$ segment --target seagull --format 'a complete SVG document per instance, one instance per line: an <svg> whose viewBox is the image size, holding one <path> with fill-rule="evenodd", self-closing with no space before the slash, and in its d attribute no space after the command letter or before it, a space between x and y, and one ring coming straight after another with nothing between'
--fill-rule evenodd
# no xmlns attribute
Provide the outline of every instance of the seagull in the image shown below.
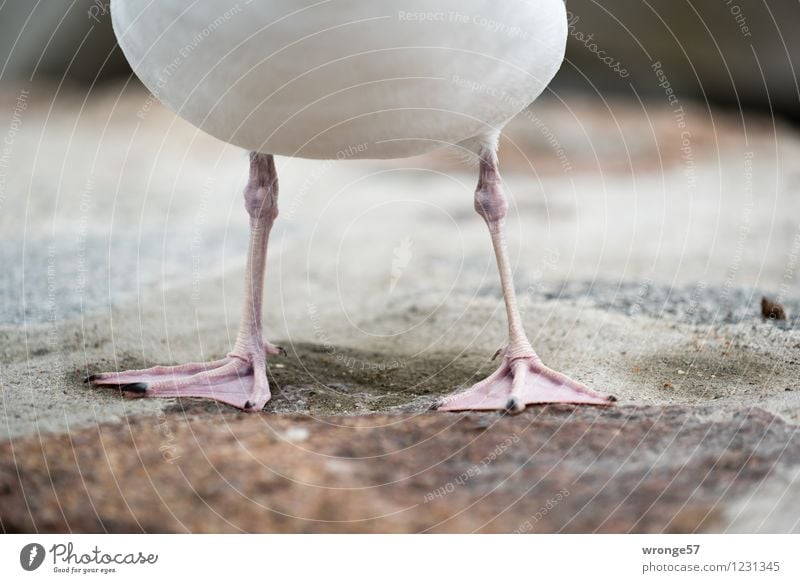
<svg viewBox="0 0 800 583"><path fill-rule="evenodd" d="M115 35L132 69L157 100L202 131L249 151L249 178L243 194L250 228L240 329L231 353L216 361L96 374L86 378L93 385L118 388L133 397L190 397L211 399L251 412L260 411L272 396L267 377L267 356L287 355L283 348L267 341L261 324L266 255L270 232L278 215L278 183L274 155L334 160L341 157L383 159L415 156L441 148L453 149L472 161L479 171L473 206L488 227L497 263L507 315L508 344L496 354L502 358L499 368L487 378L438 402L440 411L497 410L515 415L531 404L560 403L607 405L615 400L545 366L526 337L517 303L504 230L508 204L498 166L498 139L503 126L542 93L563 62L567 33L564 0L407 0L399 4L385 0L240 0L234 4L212 0L185 2L146 0L111 0L111 13Z"/></svg>

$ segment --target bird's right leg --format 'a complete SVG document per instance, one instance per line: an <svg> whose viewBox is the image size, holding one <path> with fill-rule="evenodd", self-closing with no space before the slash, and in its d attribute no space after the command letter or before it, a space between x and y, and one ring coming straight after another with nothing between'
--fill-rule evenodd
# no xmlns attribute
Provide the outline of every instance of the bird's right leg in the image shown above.
<svg viewBox="0 0 800 583"><path fill-rule="evenodd" d="M507 316L509 343L501 352L502 360L500 367L492 374L467 390L445 398L437 407L442 411L481 410L498 410L516 413L522 412L527 404L563 403L608 405L617 399L596 392L583 384L545 366L533 349L524 330L517 303L511 266L505 236L505 222L508 206L498 168L497 158L494 150L483 150L480 157L479 179L475 194L475 210L485 221L489 229L496 258Z"/></svg>
<svg viewBox="0 0 800 583"><path fill-rule="evenodd" d="M245 205L250 217L250 237L247 261L243 309L238 337L232 351L224 358L209 363L192 363L174 366L158 366L145 369L91 375L86 381L95 385L117 387L134 397L194 397L211 399L251 411L260 410L271 397L266 374L266 355L285 353L283 349L264 340L261 321L265 264L269 235L277 213L278 182L273 157L269 155L253 152L250 159L250 177L244 193Z"/></svg>

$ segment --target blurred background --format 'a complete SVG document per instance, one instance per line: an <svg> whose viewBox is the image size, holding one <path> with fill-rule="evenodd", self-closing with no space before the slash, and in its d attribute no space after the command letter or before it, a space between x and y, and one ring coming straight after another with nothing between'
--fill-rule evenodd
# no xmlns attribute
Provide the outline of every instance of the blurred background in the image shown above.
<svg viewBox="0 0 800 583"><path fill-rule="evenodd" d="M793 119L799 118L797 74L792 65L800 58L800 41L797 34L800 18L798 3L792 0L718 0L709 2L693 0L569 0L571 32L566 64L552 85L555 90L573 89L590 93L610 92L651 97L661 95L649 66L660 60L674 87L681 95L730 107L772 111ZM55 79L83 87L128 77L131 71L116 44L108 12L108 0L62 0L48 3L40 0L6 0L0 9L0 53L3 57L2 79L6 81ZM593 42L613 61L605 64L587 45ZM613 68L616 63L629 74L622 76Z"/></svg>
<svg viewBox="0 0 800 583"><path fill-rule="evenodd" d="M792 249L796 246L798 197L790 191L800 174L794 163L800 92L794 64L800 56L800 5L795 0L641 1L570 0L567 4L569 32L566 61L545 95L506 128L501 160L522 220L542 227L525 233L528 248L550 250L559 260L536 260L529 270L541 279L594 281L597 277L646 279L685 284L712 281L725 285L772 286L783 299L793 279ZM8 120L6 147L0 163L7 169L0 184L0 225L9 233L42 234L42 221L20 222L20 213L50 212L52 237L80 221L97 223L85 235L90 239L128 210L140 219L129 236L137 241L135 256L118 250L114 263L128 266L104 278L112 286L102 294L105 300L134 297L122 279L135 264L144 283L174 275L175 280L221 262L227 246L241 243L236 198L242 164L234 148L215 142L160 107L131 73L112 32L108 0L47 1L7 0L0 5L0 102ZM323 201L340 176L391 168L399 172L379 186L406 195L425 180L423 200L438 204L431 192L442 194L446 214L472 212L459 201L471 196L471 170L436 154L406 162L354 162L332 166L297 160L286 162L284 200L295 220L285 221L287 231L325 220L322 232L335 231L335 220L315 214L309 198L317 193ZM164 240L165 226L143 218L166 217L172 233L199 232L204 246L195 267L188 265L181 245ZM43 304L34 284L23 293L33 295L25 307L6 294L1 318L14 322ZM216 218L194 226L196 193L225 188L226 196L204 196L204 215ZM5 246L5 261L16 267L5 276L18 283L24 279L17 247ZM69 313L77 313L83 301L64 283L61 301ZM468 285L461 270L442 279L442 286ZM95 210L113 201L116 217L89 213L89 197ZM399 243L388 237L384 253L388 266ZM435 183L431 169L450 174L455 180ZM387 268L376 271L376 284L383 288ZM129 224L116 225L116 238L125 238ZM212 211L224 201L225 222ZM101 185L115 196L92 196ZM411 224L420 208L407 205ZM82 295L96 293L94 286L82 286ZM151 229L158 246L142 235ZM486 242L476 233L476 250ZM397 186L404 179L414 187ZM110 266L96 265L105 274Z"/></svg>

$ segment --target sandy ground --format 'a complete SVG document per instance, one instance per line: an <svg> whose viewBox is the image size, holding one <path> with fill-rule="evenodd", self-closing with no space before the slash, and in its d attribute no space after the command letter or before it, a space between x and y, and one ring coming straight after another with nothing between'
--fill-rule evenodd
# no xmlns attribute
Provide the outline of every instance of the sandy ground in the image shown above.
<svg viewBox="0 0 800 583"><path fill-rule="evenodd" d="M795 429L800 419L800 299L797 270L800 253L800 198L797 191L800 135L780 122L686 104L686 128L663 103L595 102L582 97L562 96L538 104L510 125L500 151L504 174L513 202L508 232L523 316L534 345L546 363L620 399L616 412L635 417L642 406L651 420L673 406L710 427L749 415L768 415L785 430L782 452L797 449ZM0 277L0 439L15 452L43 439L62 444L65 432L116 431L151 418L221 427L252 422L233 411L208 403L124 399L114 391L92 390L80 381L89 372L219 358L229 349L237 330L247 230L240 194L246 177L246 153L211 139L156 105L144 110L145 94L106 86L86 102L69 88L27 86L26 107L7 128L11 143L1 162L0 218L2 273ZM270 362L274 398L263 413L302 415L304 430L351 422L350 416L384 414L430 426L428 408L437 398L490 373L490 357L505 340L504 312L488 234L471 207L476 171L443 153L398 161L318 161L278 159L281 215L270 240L264 325L270 340L287 348L290 357ZM775 456L762 472L750 472L714 512L667 529L663 520L647 523L645 530L799 530L800 513L774 512L785 496L797 491L795 455ZM23 482L11 470L27 467L26 458L11 457L0 471L11 497L0 501L4 530L36 530L36 521L8 517L11 500ZM790 316L784 323L760 318L762 294L781 301ZM21 88L3 88L2 111L13 112ZM454 521L450 530L476 530L492 508L473 520ZM382 524L385 530L421 530L424 520ZM173 524L153 519L144 530L181 530ZM442 513L463 511L456 496ZM276 529L303 530L295 524L269 524ZM206 449L216 448L214 434L204 436ZM638 528L622 518L616 531ZM578 531L600 528L588 519ZM493 530L514 530L508 520ZM213 522L189 530L214 530ZM263 530L249 522L240 529ZM137 530L135 521L119 528Z"/></svg>

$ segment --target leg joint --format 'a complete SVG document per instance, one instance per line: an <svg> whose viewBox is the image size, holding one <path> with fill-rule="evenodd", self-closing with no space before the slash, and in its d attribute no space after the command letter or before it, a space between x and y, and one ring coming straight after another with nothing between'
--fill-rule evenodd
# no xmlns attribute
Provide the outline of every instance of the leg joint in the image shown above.
<svg viewBox="0 0 800 583"><path fill-rule="evenodd" d="M272 155L253 152L250 157L250 173L249 180L244 192L246 210L252 218L267 219L271 222L277 218L278 212L278 179Z"/></svg>
<svg viewBox="0 0 800 583"><path fill-rule="evenodd" d="M488 183L484 182L479 184L475 194L474 205L476 212L484 218L487 223L494 223L498 222L506 217L508 209L508 203L502 189L499 179L497 182Z"/></svg>
<svg viewBox="0 0 800 583"><path fill-rule="evenodd" d="M508 204L503 190L501 178L497 168L497 159L493 151L481 156L479 172L479 179L475 194L474 204L476 212L484 218L489 225L503 220L507 214Z"/></svg>

